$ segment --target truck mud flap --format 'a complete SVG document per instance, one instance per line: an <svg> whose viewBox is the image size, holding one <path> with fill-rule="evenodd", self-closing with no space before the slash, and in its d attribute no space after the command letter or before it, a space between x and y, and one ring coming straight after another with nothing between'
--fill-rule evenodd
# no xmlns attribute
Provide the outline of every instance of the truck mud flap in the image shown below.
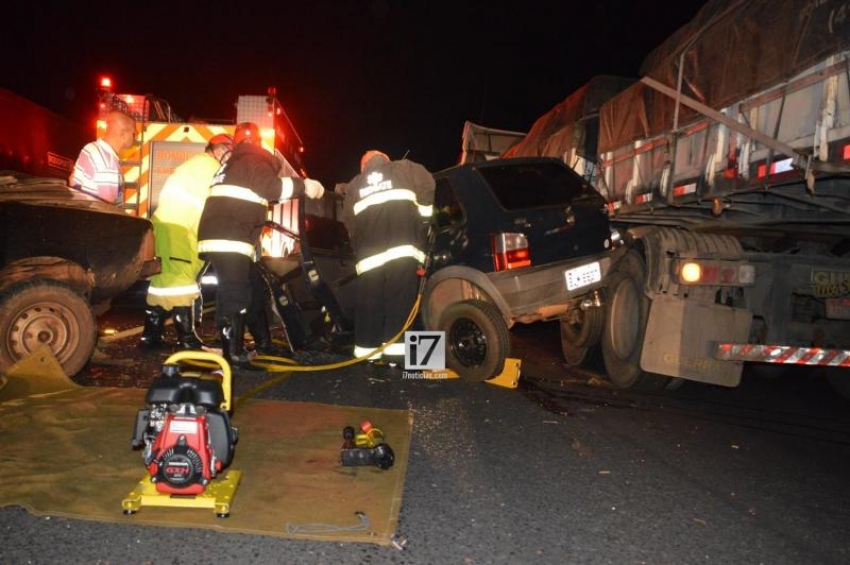
<svg viewBox="0 0 850 565"><path fill-rule="evenodd" d="M730 387L740 384L743 362L722 361L715 358L716 344L723 341L746 342L753 317L748 310L732 308L716 304L706 304L669 295L655 295L652 300L641 359L641 368L648 372Z"/></svg>

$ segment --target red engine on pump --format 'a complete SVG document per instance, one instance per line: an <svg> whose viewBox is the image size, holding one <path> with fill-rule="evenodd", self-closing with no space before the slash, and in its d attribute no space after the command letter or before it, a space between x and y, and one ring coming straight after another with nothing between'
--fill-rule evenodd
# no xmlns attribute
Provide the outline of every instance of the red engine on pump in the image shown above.
<svg viewBox="0 0 850 565"><path fill-rule="evenodd" d="M177 494L201 494L209 482L222 468L222 462L215 457L206 439L209 433L206 416L167 414L163 431L157 436L152 447L152 459L147 465L158 492ZM185 404L182 408L191 408Z"/></svg>
<svg viewBox="0 0 850 565"><path fill-rule="evenodd" d="M222 409L224 396L221 383L214 379L181 376L179 366L165 364L162 375L153 382L145 398L150 407L139 410L132 444L133 448L143 448L143 457L152 482L160 493L184 495L202 494L211 480L231 462L238 431L231 427L228 412Z"/></svg>

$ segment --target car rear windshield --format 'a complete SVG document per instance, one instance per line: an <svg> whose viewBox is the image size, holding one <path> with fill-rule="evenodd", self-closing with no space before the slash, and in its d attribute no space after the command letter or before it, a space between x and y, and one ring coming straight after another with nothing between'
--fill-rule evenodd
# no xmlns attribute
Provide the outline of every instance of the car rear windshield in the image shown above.
<svg viewBox="0 0 850 565"><path fill-rule="evenodd" d="M486 180L499 202L505 209L512 210L563 205L568 205L579 199L590 199L599 201L600 206L604 204L602 198L581 177L565 166L557 162L520 165L513 163L509 165L480 167L479 172Z"/></svg>

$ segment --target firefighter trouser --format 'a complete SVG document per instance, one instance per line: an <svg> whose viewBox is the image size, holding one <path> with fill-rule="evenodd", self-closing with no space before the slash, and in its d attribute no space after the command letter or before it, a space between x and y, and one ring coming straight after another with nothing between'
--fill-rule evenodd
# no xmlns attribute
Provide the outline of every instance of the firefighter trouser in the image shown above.
<svg viewBox="0 0 850 565"><path fill-rule="evenodd" d="M221 328L226 320L232 322L240 312L244 312L248 320L267 320L265 313L267 305L267 287L258 267L251 258L245 255L236 253L209 253L208 257L217 278L216 303L216 327Z"/></svg>
<svg viewBox="0 0 850 565"><path fill-rule="evenodd" d="M419 280L417 273L419 262L413 258L403 257L389 262L359 275L357 285L357 296L355 308L355 355L360 356L388 342L401 330L409 315L415 301L418 290ZM404 356L404 342L402 337L398 342L383 352L384 356Z"/></svg>

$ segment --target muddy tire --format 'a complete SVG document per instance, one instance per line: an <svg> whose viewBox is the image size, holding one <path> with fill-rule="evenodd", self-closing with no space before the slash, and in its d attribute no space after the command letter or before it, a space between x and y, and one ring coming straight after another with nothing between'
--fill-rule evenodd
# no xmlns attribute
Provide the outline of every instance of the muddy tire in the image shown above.
<svg viewBox="0 0 850 565"><path fill-rule="evenodd" d="M56 281L42 280L18 283L5 290L0 297L0 370L4 370L44 345L48 345L65 372L70 376L79 372L86 365L94 350L97 339L96 319L87 300L64 285Z"/></svg>
<svg viewBox="0 0 850 565"><path fill-rule="evenodd" d="M606 306L607 317L601 343L602 354L606 372L611 382L616 388L649 391L663 389L669 385L671 378L643 371L640 366L640 361L648 320L650 301L644 292L645 266L643 259L638 253L631 251L618 263L609 278Z"/></svg>
<svg viewBox="0 0 850 565"><path fill-rule="evenodd" d="M503 369L510 347L509 331L498 309L490 303L477 300L469 300L450 305L443 313L438 324L438 329L446 332L446 365L464 379L472 381L484 381L500 374Z"/></svg>

